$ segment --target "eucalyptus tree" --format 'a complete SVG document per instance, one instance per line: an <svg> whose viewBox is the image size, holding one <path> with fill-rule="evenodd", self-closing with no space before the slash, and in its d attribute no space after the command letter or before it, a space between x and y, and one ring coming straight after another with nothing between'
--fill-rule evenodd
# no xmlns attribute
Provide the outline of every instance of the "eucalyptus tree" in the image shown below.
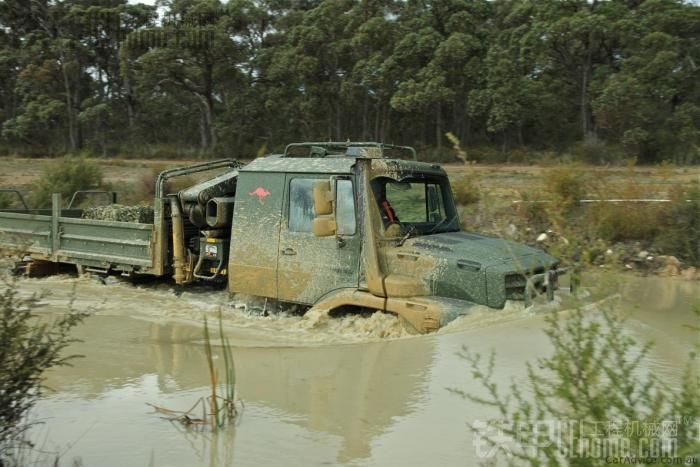
<svg viewBox="0 0 700 467"><path fill-rule="evenodd" d="M679 1L665 1L649 0L630 10L625 18L617 24L624 33L624 43L616 60L614 73L610 73L593 104L596 118L607 140L624 144L629 153L648 163L659 157L671 158L680 163L700 162L700 10L697 6Z"/></svg>
<svg viewBox="0 0 700 467"><path fill-rule="evenodd" d="M469 92L479 85L481 79L480 66L487 49L486 34L490 13L490 5L485 1L450 0L430 3L414 1L407 2L401 14L402 33L393 53L392 62L401 70L402 78L391 100L392 106L400 112L411 113L420 117L416 123L422 127L421 138L423 144L430 142L441 147L444 133L448 129L463 136L466 128L458 123L466 118L464 110L467 106ZM452 118L448 121L453 127L447 129L444 123L446 109L451 109ZM426 130L431 127L434 131L434 138L427 137Z"/></svg>
<svg viewBox="0 0 700 467"><path fill-rule="evenodd" d="M182 105L189 106L194 102L199 111L199 123L200 149L210 151L217 145L216 108L222 101L221 88L230 84L240 71L236 68L243 59L243 46L234 40L236 18L230 14L229 7L216 0L175 0L164 3L169 11L159 26L136 31L127 40L128 53L139 56L133 62L134 81L138 82L139 91L145 99L162 97L162 101L172 99Z"/></svg>

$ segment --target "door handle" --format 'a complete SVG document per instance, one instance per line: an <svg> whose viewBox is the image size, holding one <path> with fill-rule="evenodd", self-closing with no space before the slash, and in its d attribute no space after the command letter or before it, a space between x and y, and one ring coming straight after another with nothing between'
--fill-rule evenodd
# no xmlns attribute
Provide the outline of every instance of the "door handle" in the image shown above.
<svg viewBox="0 0 700 467"><path fill-rule="evenodd" d="M296 255L296 251L293 249L288 247L288 248L283 249L281 253L284 255Z"/></svg>

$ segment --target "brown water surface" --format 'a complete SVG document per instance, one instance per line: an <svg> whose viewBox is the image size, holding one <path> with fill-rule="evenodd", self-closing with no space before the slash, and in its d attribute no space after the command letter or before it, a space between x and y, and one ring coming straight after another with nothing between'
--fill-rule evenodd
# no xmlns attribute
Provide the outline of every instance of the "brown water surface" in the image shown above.
<svg viewBox="0 0 700 467"><path fill-rule="evenodd" d="M159 466L232 465L473 465L478 461L467 424L493 415L489 410L466 401L447 388L477 392L481 389L471 380L465 361L456 355L465 344L477 352L497 351L496 379L502 383L524 381L525 363L546 355L551 349L542 331L544 311L510 304L504 311L478 310L431 336L414 336L405 332L394 317L378 314L367 317L298 316L291 313L263 317L264 302L205 289L192 289L178 296L168 286L135 286L115 281L104 285L92 279L79 279L76 285L77 307L99 305L99 310L74 332L83 341L70 349L86 356L70 366L51 371L47 383L53 389L36 408L33 418L44 421L32 434L45 449L60 452L66 461L80 456L86 466L154 465ZM609 290L621 294L621 305L617 309L629 316L626 329L639 340L657 343L642 366L676 385L687 355L698 335L683 325L697 321L690 307L700 299L699 284L666 279L611 276L588 281L614 283ZM219 309L223 310L225 331L234 345L239 395L246 405L239 423L215 434L188 431L157 416L146 402L184 411L209 391L200 318L215 319ZM57 277L19 282L22 293L49 291L40 312L49 315L63 311L75 279Z"/></svg>

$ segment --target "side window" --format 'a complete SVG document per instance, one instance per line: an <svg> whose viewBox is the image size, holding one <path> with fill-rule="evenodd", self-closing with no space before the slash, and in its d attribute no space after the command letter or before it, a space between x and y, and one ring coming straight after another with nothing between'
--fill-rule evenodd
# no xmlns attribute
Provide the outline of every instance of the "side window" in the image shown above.
<svg viewBox="0 0 700 467"><path fill-rule="evenodd" d="M311 232L312 221L315 216L313 205L312 192L313 183L319 180L311 179L293 178L290 183L289 208L289 230L299 232Z"/></svg>
<svg viewBox="0 0 700 467"><path fill-rule="evenodd" d="M336 183L336 213L337 233L340 235L354 235L356 231L356 222L355 207L352 180L340 179Z"/></svg>

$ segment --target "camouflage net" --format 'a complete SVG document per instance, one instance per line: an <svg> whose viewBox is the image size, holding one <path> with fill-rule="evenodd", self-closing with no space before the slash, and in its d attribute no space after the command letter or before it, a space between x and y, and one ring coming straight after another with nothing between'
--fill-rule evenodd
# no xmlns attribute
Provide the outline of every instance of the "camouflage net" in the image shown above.
<svg viewBox="0 0 700 467"><path fill-rule="evenodd" d="M153 223L154 219L154 212L152 207L148 206L125 206L117 204L113 205L85 208L82 214L82 218L88 219L114 221L122 222L143 223Z"/></svg>

